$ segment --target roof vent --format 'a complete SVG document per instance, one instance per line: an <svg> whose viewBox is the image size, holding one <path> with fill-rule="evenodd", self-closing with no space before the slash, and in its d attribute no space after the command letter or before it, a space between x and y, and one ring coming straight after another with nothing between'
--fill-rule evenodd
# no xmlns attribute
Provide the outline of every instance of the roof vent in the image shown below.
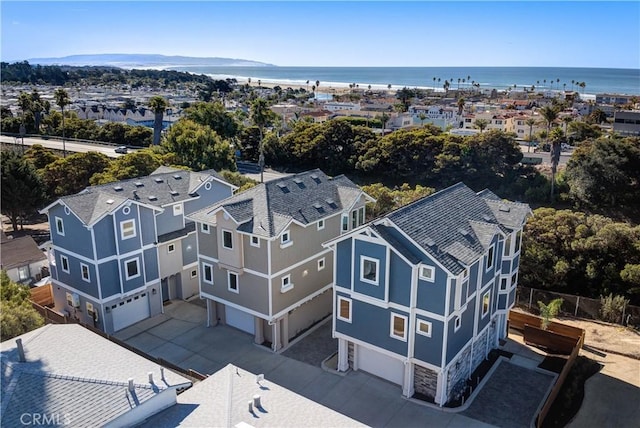
<svg viewBox="0 0 640 428"><path fill-rule="evenodd" d="M289 193L290 191L286 185L287 184L282 183L278 183L277 185L283 192L284 193Z"/></svg>
<svg viewBox="0 0 640 428"><path fill-rule="evenodd" d="M157 197L153 195L152 195L147 198L151 201L156 201L157 199Z"/></svg>
<svg viewBox="0 0 640 428"><path fill-rule="evenodd" d="M123 187L118 185L119 186L114 186L113 189L118 192L123 190Z"/></svg>
<svg viewBox="0 0 640 428"><path fill-rule="evenodd" d="M170 194L173 196L175 196L179 195L179 192L178 192L174 190L172 190L171 192L170 190Z"/></svg>
<svg viewBox="0 0 640 428"><path fill-rule="evenodd" d="M488 215L486 214L481 217L487 222L491 222L492 220L492 218Z"/></svg>
<svg viewBox="0 0 640 428"><path fill-rule="evenodd" d="M114 200L113 199L109 199L105 202L110 205L114 203Z"/></svg>
<svg viewBox="0 0 640 428"><path fill-rule="evenodd" d="M304 189L306 187L304 183L301 179L297 178L294 178L293 181L297 184L299 188Z"/></svg>
<svg viewBox="0 0 640 428"><path fill-rule="evenodd" d="M324 211L322 205L319 203L315 203L313 206L316 210L320 212Z"/></svg>
<svg viewBox="0 0 640 428"><path fill-rule="evenodd" d="M154 181L157 183L162 183L165 181L161 178L157 177L158 178L154 178Z"/></svg>
<svg viewBox="0 0 640 428"><path fill-rule="evenodd" d="M469 235L469 231L467 229L463 228L459 228L458 231L461 235L465 236Z"/></svg>
<svg viewBox="0 0 640 428"><path fill-rule="evenodd" d="M181 180L182 178L182 176L177 174L172 176L174 177L173 178L176 180Z"/></svg>
<svg viewBox="0 0 640 428"><path fill-rule="evenodd" d="M432 239L428 237L426 238L425 239L425 244L430 247L433 247L435 245L435 241Z"/></svg>
<svg viewBox="0 0 640 428"><path fill-rule="evenodd" d="M144 184L142 182L138 181L139 182L135 182L135 186L138 187L144 187Z"/></svg>
<svg viewBox="0 0 640 428"><path fill-rule="evenodd" d="M310 174L310 178L311 178L318 184L322 183L321 182L320 178L316 174L312 174L311 176Z"/></svg>
<svg viewBox="0 0 640 428"><path fill-rule="evenodd" d="M326 203L332 208L336 208L337 207L336 203L333 199L329 198L330 199L326 199Z"/></svg>
<svg viewBox="0 0 640 428"><path fill-rule="evenodd" d="M510 212L510 207L506 205L501 205L499 208L500 211L503 212Z"/></svg>

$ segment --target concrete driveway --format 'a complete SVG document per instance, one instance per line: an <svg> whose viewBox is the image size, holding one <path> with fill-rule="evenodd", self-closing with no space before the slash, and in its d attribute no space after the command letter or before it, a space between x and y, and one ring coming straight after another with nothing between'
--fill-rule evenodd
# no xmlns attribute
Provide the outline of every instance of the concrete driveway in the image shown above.
<svg viewBox="0 0 640 428"><path fill-rule="evenodd" d="M211 374L230 363L257 374L263 373L267 379L303 396L370 426L393 427L489 427L493 426L456 413L443 411L433 407L402 398L400 387L361 372L350 372L345 375L331 373L313 365L277 354L252 342L252 336L227 326L205 327L206 309L188 302L173 302L165 308L164 314L145 320L119 332L115 336L133 346L153 356L157 356L186 369L192 369L204 374Z"/></svg>

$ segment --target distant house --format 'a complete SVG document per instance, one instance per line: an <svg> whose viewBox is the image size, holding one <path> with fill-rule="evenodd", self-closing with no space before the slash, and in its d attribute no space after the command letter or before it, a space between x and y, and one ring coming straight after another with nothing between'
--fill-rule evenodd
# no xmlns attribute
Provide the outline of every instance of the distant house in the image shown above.
<svg viewBox="0 0 640 428"><path fill-rule="evenodd" d="M2 400L0 424L6 427L29 426L95 426L114 427L135 426L157 413L175 404L177 400L177 392L191 386L191 381L140 356L76 324L55 325L50 324L12 340L0 343L2 378L1 386Z"/></svg>
<svg viewBox="0 0 640 428"><path fill-rule="evenodd" d="M507 313L514 306L519 264L522 228L531 211L528 205L502 200L488 190L477 193L460 183L412 203L326 243L334 252L334 299L333 334L338 340L338 371L363 370L401 386L404 396L411 397L416 393L425 394L441 406L461 393L469 376L507 333Z"/></svg>
<svg viewBox="0 0 640 428"><path fill-rule="evenodd" d="M614 132L626 136L640 136L640 111L617 111L614 113L613 128Z"/></svg>
<svg viewBox="0 0 640 428"><path fill-rule="evenodd" d="M289 427L293 428L306 427L361 427L361 423L291 391L264 378L229 364L178 396L177 404L152 417L140 426L149 428L164 427L188 427L225 426L242 428L255 427Z"/></svg>
<svg viewBox="0 0 640 428"><path fill-rule="evenodd" d="M311 118L314 123L321 123L325 122L331 118L334 114L333 112L326 110L320 110L318 111L311 111L305 112L300 114L300 117L304 118L308 117Z"/></svg>
<svg viewBox="0 0 640 428"><path fill-rule="evenodd" d="M25 284L32 284L49 275L48 264L47 257L30 236L26 236L17 238L9 238L2 232L0 236L0 268L6 270L7 274L12 281Z"/></svg>
<svg viewBox="0 0 640 428"><path fill-rule="evenodd" d="M197 223L198 254L200 273L200 296L207 301L209 325L216 325L219 321L254 335L255 343L270 343L274 351L287 346L290 340L315 323L331 314L333 259L329 250L322 247L322 243L362 225L365 218L365 202L372 199L345 176L329 177L317 169L264 183L193 213L187 217Z"/></svg>
<svg viewBox="0 0 640 428"><path fill-rule="evenodd" d="M67 312L79 321L93 325L109 333L122 329L138 321L162 312L163 302L173 299L185 299L198 294L197 242L194 223L184 216L231 195L236 187L228 183L212 170L196 172L161 167L151 175L87 188L78 194L62 197L41 211L48 214L51 233L51 274L56 309Z"/></svg>

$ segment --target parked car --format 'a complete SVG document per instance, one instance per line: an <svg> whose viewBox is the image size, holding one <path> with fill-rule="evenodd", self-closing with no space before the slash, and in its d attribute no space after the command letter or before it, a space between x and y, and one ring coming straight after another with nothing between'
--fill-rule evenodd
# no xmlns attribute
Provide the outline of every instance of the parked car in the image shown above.
<svg viewBox="0 0 640 428"><path fill-rule="evenodd" d="M120 146L115 149L115 153L123 154L127 154L128 153L128 149L127 146Z"/></svg>

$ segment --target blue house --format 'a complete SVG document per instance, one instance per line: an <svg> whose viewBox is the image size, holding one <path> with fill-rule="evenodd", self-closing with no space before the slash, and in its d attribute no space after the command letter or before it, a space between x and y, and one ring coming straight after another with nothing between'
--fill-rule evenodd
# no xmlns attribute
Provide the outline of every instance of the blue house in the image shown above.
<svg viewBox="0 0 640 428"><path fill-rule="evenodd" d="M514 304L519 264L522 228L531 211L528 205L502 200L488 190L477 193L460 183L430 196L423 198L326 243L334 252L334 297L333 334L339 340L338 355L338 371L363 370L401 386L404 396L410 397L417 393L428 396L441 405L460 394L471 374L507 333L507 314Z"/></svg>
<svg viewBox="0 0 640 428"><path fill-rule="evenodd" d="M164 301L172 299L185 299L198 293L197 243L194 223L184 216L231 195L236 187L226 182L214 171L193 172L161 167L149 176L89 187L75 195L62 197L40 212L48 214L51 233L49 261L56 310L64 311L77 320L97 327L109 333L119 330L148 317L161 313Z"/></svg>

